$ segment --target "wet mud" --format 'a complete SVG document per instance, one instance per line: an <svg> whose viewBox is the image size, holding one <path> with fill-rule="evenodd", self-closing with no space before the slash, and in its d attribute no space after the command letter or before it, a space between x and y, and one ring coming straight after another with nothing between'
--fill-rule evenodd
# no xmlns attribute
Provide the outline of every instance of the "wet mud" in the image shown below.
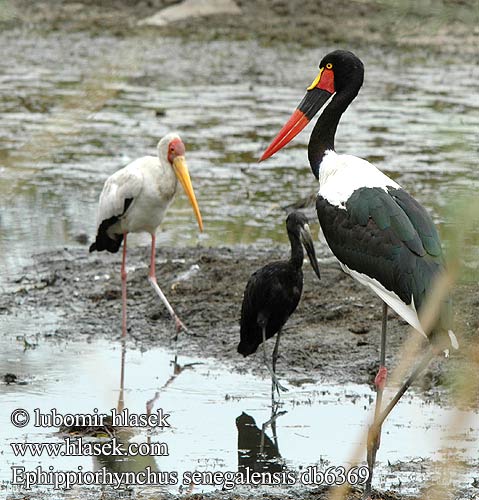
<svg viewBox="0 0 479 500"><path fill-rule="evenodd" d="M199 246L182 248L160 247L157 251L157 274L159 283L177 313L189 329L191 333L180 333L176 342L174 323L148 283L148 247L131 248L128 257L128 338L141 350L154 346L164 346L184 354L214 357L219 363L239 372L249 372L266 375L260 351L246 359L238 354L240 308L245 285L251 273L267 263L288 257L289 248L284 244L265 249L258 245L208 248ZM278 364L279 375L291 384L300 385L305 382L320 382L372 384L378 365L382 308L380 300L358 284L340 270L322 246L318 250L322 281L317 280L309 264L305 261L304 270L305 281L301 303L284 328ZM4 313L14 314L18 311L40 317L46 311L55 313L62 319L55 332L45 334L56 340L91 340L95 338L107 338L117 342L121 333L121 309L120 254L89 254L85 246L36 255L34 266L28 268L10 284L10 290L1 296ZM463 348L448 358L435 360L417 385L427 398L447 402L455 379L454 374L459 365L464 370L464 350L477 339L479 319L475 313L479 299L479 292L473 284L461 284L456 287L454 295L456 324ZM398 353L409 335L416 335L402 319L390 310L388 318L388 346L387 365L393 368L398 361ZM42 334L42 325L38 323L38 332L31 332Z"/></svg>
<svg viewBox="0 0 479 500"><path fill-rule="evenodd" d="M190 329L190 334L181 333L176 342L173 322L147 282L148 247L137 247L130 250L128 258L128 349L147 351L162 345L178 355L213 358L220 368L243 374L252 373L267 378L268 374L263 365L261 351L245 359L236 352L239 335L239 317L243 290L249 275L260 266L288 255L288 246L280 245L266 249L258 245L208 248L199 246L183 248L159 247L157 253L157 273L159 282L177 312ZM285 328L278 366L279 379L287 382L291 393L304 384L315 383L320 393L322 384L342 385L351 382L371 385L370 405L373 401L372 382L378 366L379 334L382 308L378 300L338 269L324 247L317 245L322 281L317 280L308 262L304 263L305 282L302 300ZM9 315L27 315L38 320L37 326L23 339L27 345L84 341L105 340L120 345L121 322L120 254L89 254L86 246L39 254L34 257L34 264L12 279L1 296L2 312ZM465 353L475 341L479 325L474 306L479 300L477 290L472 285L460 284L455 289L456 321L464 348L447 359L436 359L412 390L423 400L446 405L455 404L455 369L465 370ZM330 498L330 488L255 488L238 486L233 490L180 496L188 500L218 500L267 498L320 500ZM387 365L392 368L397 362L401 348L411 329L394 314L390 312ZM390 474L395 474L393 466L408 472L411 484L433 466L430 462L412 458L411 461L389 464ZM422 497L387 491L380 491L373 497L388 500L416 498L450 499L450 492L421 492ZM46 329L42 323L46 312L59 318L54 329ZM472 487L456 493L454 498L473 499L476 489ZM151 498L180 498L171 493L149 490ZM122 498L123 492L104 490L102 498ZM361 499L361 489L352 488L347 499ZM274 443L267 435L265 451L274 455ZM37 493L35 498L50 498L47 493ZM95 498L93 489L83 498ZM477 372L477 366L470 365L470 373ZM9 500L20 498L11 493ZM261 467L261 461L255 461L255 467ZM143 498L138 490L134 495ZM467 405L475 406L472 399Z"/></svg>

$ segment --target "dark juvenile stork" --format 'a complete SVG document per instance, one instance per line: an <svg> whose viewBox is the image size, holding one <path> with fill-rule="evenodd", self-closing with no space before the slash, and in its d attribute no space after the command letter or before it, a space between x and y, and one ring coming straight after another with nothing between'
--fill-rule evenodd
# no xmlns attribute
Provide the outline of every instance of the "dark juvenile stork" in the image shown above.
<svg viewBox="0 0 479 500"><path fill-rule="evenodd" d="M320 183L316 201L317 215L327 243L344 271L376 293L384 301L379 372L375 379L377 391L375 420L368 437L368 463L370 474L364 497L370 496L372 474L383 421L412 382L438 352L451 346L457 348L457 340L450 327L450 302L446 301L436 324L428 336L419 321L419 313L435 281L445 271L440 240L434 224L425 209L395 182L368 162L360 158L335 152L334 138L341 115L357 95L363 83L364 70L362 62L351 51L337 50L326 55L320 63L319 72L296 110L260 158L265 160L290 142L324 106L323 110L314 127L308 146L308 154L311 170ZM385 365L387 314L388 305L414 328L431 341L426 353L390 404L381 412L382 391L386 382L387 371Z"/></svg>
<svg viewBox="0 0 479 500"><path fill-rule="evenodd" d="M240 342L237 349L245 357L255 352L261 343L263 343L264 362L272 377L272 389L273 399L275 390L286 390L278 381L275 374L278 355L280 337L282 328L296 308L301 298L303 283L303 275L302 268L304 256L302 245L304 245L315 274L320 278L320 273L307 218L301 212L291 212L286 219L286 225L291 247L291 255L288 261L279 261L268 264L251 275L246 286L242 303L240 327ZM272 367L270 367L266 351L266 340L276 335L277 336L272 358Z"/></svg>
<svg viewBox="0 0 479 500"><path fill-rule="evenodd" d="M123 254L121 271L122 287L122 337L126 337L126 287L127 273L126 268L127 234L131 232L148 232L151 236L151 245L149 281L175 322L177 331L181 328L187 330L176 314L157 282L155 270L155 254L156 232L177 192L178 182L183 186L195 213L200 230L203 231L203 223L190 178L185 158L185 146L178 133L169 133L158 142L158 156L145 156L137 159L113 174L106 180L100 196L97 218L97 233L95 241L89 248L89 252L106 250L112 253L117 253L123 241Z"/></svg>

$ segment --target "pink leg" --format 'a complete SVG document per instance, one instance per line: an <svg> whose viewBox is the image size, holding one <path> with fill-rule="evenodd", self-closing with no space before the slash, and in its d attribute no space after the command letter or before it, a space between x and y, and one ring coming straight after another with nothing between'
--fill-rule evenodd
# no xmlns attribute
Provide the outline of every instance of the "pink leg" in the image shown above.
<svg viewBox="0 0 479 500"><path fill-rule="evenodd" d="M159 286L156 279L155 264L155 258L156 236L155 234L152 234L151 252L150 265L149 279L150 283L155 291L158 295L170 314L175 323L177 333L178 333L181 329L188 333L188 330L178 317L162 291Z"/></svg>
<svg viewBox="0 0 479 500"><path fill-rule="evenodd" d="M126 304L127 296L127 277L126 264L127 242L127 233L123 233L124 238L123 243L123 252L121 272L122 288L122 338L126 338L127 328L127 309L126 311L127 303Z"/></svg>
<svg viewBox="0 0 479 500"><path fill-rule="evenodd" d="M388 371L386 367L384 366L380 366L377 374L375 378L374 383L377 389L383 391L386 384Z"/></svg>
<svg viewBox="0 0 479 500"><path fill-rule="evenodd" d="M369 471L369 476L367 480L364 493L363 498L367 499L371 499L371 492L373 472L377 452L380 446L381 436L381 430L382 422L380 422L381 408L384 388L386 384L387 376L387 369L385 365L386 359L387 322L388 308L387 304L383 302L383 312L381 336L380 361L379 369L374 381L376 388L376 402L374 420L373 424L369 429L367 441L367 459Z"/></svg>
<svg viewBox="0 0 479 500"><path fill-rule="evenodd" d="M122 337L121 341L122 347L121 363L120 380L120 388L118 401L117 408L118 412L122 412L124 408L124 389L125 371L126 349L126 338Z"/></svg>
<svg viewBox="0 0 479 500"><path fill-rule="evenodd" d="M149 277L152 279L156 280L156 267L155 263L156 245L156 235L152 233L151 238L151 245L150 264L150 268Z"/></svg>

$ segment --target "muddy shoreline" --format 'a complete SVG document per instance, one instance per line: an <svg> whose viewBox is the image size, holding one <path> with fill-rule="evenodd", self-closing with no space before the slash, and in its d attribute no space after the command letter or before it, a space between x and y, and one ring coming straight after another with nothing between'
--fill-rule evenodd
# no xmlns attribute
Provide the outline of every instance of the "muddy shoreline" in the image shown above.
<svg viewBox="0 0 479 500"><path fill-rule="evenodd" d="M181 334L175 343L173 324L165 308L150 288L147 278L148 249L140 247L131 249L128 258L128 337L140 350L162 345L188 355L209 356L239 372L252 372L265 375L260 354L244 358L236 352L239 335L239 315L244 287L251 273L267 263L288 256L288 248L284 245L266 249L254 245L246 246L208 248L199 246L182 248L162 247L157 250L157 270L159 282L176 311L192 333ZM342 272L323 246L318 252L322 279L318 281L309 265L305 261L303 297L297 310L285 327L278 367L279 375L293 385L308 381L323 382L371 384L378 368L379 337L382 311L380 301ZM121 331L121 287L119 273L119 255L89 254L84 246L36 255L34 264L11 282L9 291L2 294L3 314L25 314L41 317L44 312L55 313L62 318L54 334L46 334L53 340L93 340L100 337L118 341ZM426 398L447 402L454 378L451 374L464 362L460 350L447 360L438 359L429 368L418 386ZM479 326L473 305L479 301L479 293L473 285L462 284L455 288L455 316L466 336L463 342L471 342ZM408 325L394 313L389 312L387 364L392 367L398 362L397 356L410 331ZM38 323L38 333L42 334L42 325Z"/></svg>

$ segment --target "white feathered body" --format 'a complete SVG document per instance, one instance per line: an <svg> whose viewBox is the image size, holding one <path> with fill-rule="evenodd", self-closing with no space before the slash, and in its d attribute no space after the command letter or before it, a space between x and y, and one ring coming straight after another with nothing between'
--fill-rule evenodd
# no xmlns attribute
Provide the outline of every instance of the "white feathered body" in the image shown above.
<svg viewBox="0 0 479 500"><path fill-rule="evenodd" d="M379 187L386 190L386 187L401 188L396 182L391 179L369 162L361 158L352 155L342 154L338 154L333 151L327 151L322 161L319 171L319 193L332 204L344 208L344 204L355 190L365 187Z"/></svg>
<svg viewBox="0 0 479 500"><path fill-rule="evenodd" d="M145 156L135 160L109 177L106 181L100 196L97 220L98 227L105 220L115 216L119 217L119 220L108 228L107 233L111 238L115 234L144 231L153 234L161 223L169 206L173 200L177 190L178 182L174 172L170 165L160 163L159 158L152 156ZM125 201L131 199L131 203L125 212Z"/></svg>

